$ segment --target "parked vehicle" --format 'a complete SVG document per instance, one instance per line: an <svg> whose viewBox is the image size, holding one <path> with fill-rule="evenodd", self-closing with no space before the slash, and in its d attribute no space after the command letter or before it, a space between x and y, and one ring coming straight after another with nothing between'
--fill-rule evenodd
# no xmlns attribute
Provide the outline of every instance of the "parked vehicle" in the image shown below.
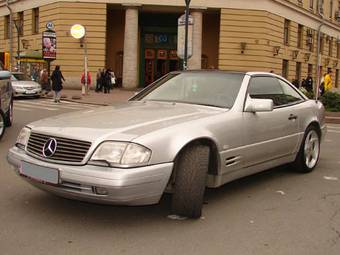
<svg viewBox="0 0 340 255"><path fill-rule="evenodd" d="M42 89L40 84L34 81L23 73L17 72L13 72L11 77L13 89L14 91L14 97L40 97L41 95Z"/></svg>
<svg viewBox="0 0 340 255"><path fill-rule="evenodd" d="M12 94L13 94L10 77L11 77L11 73L7 71L0 71L0 140L4 134L5 130L5 128L10 126L12 125L13 117L13 101Z"/></svg>
<svg viewBox="0 0 340 255"><path fill-rule="evenodd" d="M217 187L236 179L287 163L291 163L292 169L306 174L316 167L320 153L320 143L326 131L324 107L320 101L310 100L285 79L275 74L255 72L241 73L214 71L171 72L146 88L127 102L90 111L79 112L41 120L30 124L23 128L19 135L16 145L9 151L8 160L18 174L35 186L64 197L102 203L130 205L141 205L158 203L165 190L173 192L172 199L172 213L193 218L200 218L205 187Z"/></svg>

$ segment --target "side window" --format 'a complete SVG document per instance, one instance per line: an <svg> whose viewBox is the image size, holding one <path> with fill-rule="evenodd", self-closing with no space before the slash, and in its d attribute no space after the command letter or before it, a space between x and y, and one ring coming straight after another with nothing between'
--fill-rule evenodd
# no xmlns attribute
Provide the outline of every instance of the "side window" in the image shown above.
<svg viewBox="0 0 340 255"><path fill-rule="evenodd" d="M304 100L299 93L294 90L291 86L282 80L278 79L279 82L284 92L286 99L286 104L299 102Z"/></svg>
<svg viewBox="0 0 340 255"><path fill-rule="evenodd" d="M294 89L290 87L290 85L276 78L272 77L253 77L250 82L248 92L250 97L252 98L265 99L269 99L273 100L274 106L275 107L281 106L293 103L304 100Z"/></svg>

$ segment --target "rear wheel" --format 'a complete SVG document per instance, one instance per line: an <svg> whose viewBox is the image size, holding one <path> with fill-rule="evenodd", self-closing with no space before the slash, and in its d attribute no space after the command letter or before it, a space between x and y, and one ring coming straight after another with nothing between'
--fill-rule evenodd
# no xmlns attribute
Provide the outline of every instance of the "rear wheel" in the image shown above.
<svg viewBox="0 0 340 255"><path fill-rule="evenodd" d="M3 135L4 135L5 129L5 115L1 109L0 112L0 141Z"/></svg>
<svg viewBox="0 0 340 255"><path fill-rule="evenodd" d="M193 218L200 218L202 207L208 169L209 163L209 146L198 145L189 147L183 151L179 158L177 163L173 198L172 199L172 213L178 215Z"/></svg>
<svg viewBox="0 0 340 255"><path fill-rule="evenodd" d="M12 125L13 121L13 102L11 102L11 103L7 112L6 111L5 120L5 124L8 128L9 127Z"/></svg>
<svg viewBox="0 0 340 255"><path fill-rule="evenodd" d="M311 126L309 126L306 131L298 154L294 162L293 161L293 166L297 172L306 173L310 172L314 169L318 162L320 153L320 137L319 133L315 127Z"/></svg>

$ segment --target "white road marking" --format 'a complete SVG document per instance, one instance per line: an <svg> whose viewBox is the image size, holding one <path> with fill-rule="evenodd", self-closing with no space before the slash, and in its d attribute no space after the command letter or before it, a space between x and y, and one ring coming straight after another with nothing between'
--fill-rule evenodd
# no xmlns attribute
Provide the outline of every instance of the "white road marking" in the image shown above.
<svg viewBox="0 0 340 255"><path fill-rule="evenodd" d="M322 177L326 180L337 181L338 181L338 177L328 176L326 176Z"/></svg>
<svg viewBox="0 0 340 255"><path fill-rule="evenodd" d="M339 129L340 131L340 125L336 126L330 125L332 126L328 125L327 124L327 128L330 129Z"/></svg>
<svg viewBox="0 0 340 255"><path fill-rule="evenodd" d="M43 110L54 111L58 111L59 109L47 107L44 106L44 107L32 105L26 105L20 104L19 107L34 109ZM17 105L15 104L14 104L14 108L15 110Z"/></svg>
<svg viewBox="0 0 340 255"><path fill-rule="evenodd" d="M339 131L335 130L328 130L329 133L335 133L340 134L340 129Z"/></svg>
<svg viewBox="0 0 340 255"><path fill-rule="evenodd" d="M97 107L93 105L76 103L63 101L60 103L55 103L54 100L41 100L37 101L15 101L14 104L14 108L17 109L17 108L22 110L23 109L27 108L31 109L36 108L34 109L44 110L55 111L63 109L78 110L87 110L85 109L91 110Z"/></svg>
<svg viewBox="0 0 340 255"><path fill-rule="evenodd" d="M15 110L24 111L30 111L32 110L24 108L16 106L14 108Z"/></svg>

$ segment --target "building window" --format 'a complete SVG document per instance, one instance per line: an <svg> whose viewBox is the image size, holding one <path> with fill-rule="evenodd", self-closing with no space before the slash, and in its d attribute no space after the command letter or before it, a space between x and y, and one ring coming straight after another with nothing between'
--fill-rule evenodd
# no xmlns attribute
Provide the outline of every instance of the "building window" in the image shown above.
<svg viewBox="0 0 340 255"><path fill-rule="evenodd" d="M39 33L39 8L34 8L32 12L32 33L35 34Z"/></svg>
<svg viewBox="0 0 340 255"><path fill-rule="evenodd" d="M313 52L314 48L314 33L312 29L308 28L306 32L307 33L306 42L307 47L310 52Z"/></svg>
<svg viewBox="0 0 340 255"><path fill-rule="evenodd" d="M290 28L289 30L290 25L290 21L286 19L285 18L284 25L284 45L289 45L289 40Z"/></svg>
<svg viewBox="0 0 340 255"><path fill-rule="evenodd" d="M308 64L308 71L307 71L309 75L311 75L312 77L313 71L313 65L312 64Z"/></svg>
<svg viewBox="0 0 340 255"><path fill-rule="evenodd" d="M329 40L329 56L332 57L333 53L333 41L331 37Z"/></svg>
<svg viewBox="0 0 340 255"><path fill-rule="evenodd" d="M340 44L338 41L337 44L337 58L340 59Z"/></svg>
<svg viewBox="0 0 340 255"><path fill-rule="evenodd" d="M313 10L314 8L314 0L309 0L309 8Z"/></svg>
<svg viewBox="0 0 340 255"><path fill-rule="evenodd" d="M335 85L336 88L338 88L339 78L339 69L336 69Z"/></svg>
<svg viewBox="0 0 340 255"><path fill-rule="evenodd" d="M318 0L318 10L320 14L323 14L324 12L323 3L324 5L324 0Z"/></svg>
<svg viewBox="0 0 340 255"><path fill-rule="evenodd" d="M320 53L323 54L324 50L324 35L321 35L320 38Z"/></svg>
<svg viewBox="0 0 340 255"><path fill-rule="evenodd" d="M334 5L333 0L330 0L330 7L329 11L330 9L329 14L329 18L332 19L333 15L333 7Z"/></svg>
<svg viewBox="0 0 340 255"><path fill-rule="evenodd" d="M18 15L18 24L17 22L18 27L18 31L20 36L23 36L24 32L23 34L24 30L24 14L23 12L19 12Z"/></svg>
<svg viewBox="0 0 340 255"><path fill-rule="evenodd" d="M300 25L299 23L298 28L298 36L297 43L297 47L301 49L303 48L303 29L304 31L303 27L304 29L303 25Z"/></svg>
<svg viewBox="0 0 340 255"><path fill-rule="evenodd" d="M283 60L282 65L282 76L287 79L288 79L288 70L289 66L287 65L289 65L288 60Z"/></svg>
<svg viewBox="0 0 340 255"><path fill-rule="evenodd" d="M10 37L10 16L8 15L3 18L5 18L4 25L4 39L9 39Z"/></svg>
<svg viewBox="0 0 340 255"><path fill-rule="evenodd" d="M301 62L297 62L296 65L296 71L295 78L297 82L298 86L299 87L300 87L301 75Z"/></svg>

